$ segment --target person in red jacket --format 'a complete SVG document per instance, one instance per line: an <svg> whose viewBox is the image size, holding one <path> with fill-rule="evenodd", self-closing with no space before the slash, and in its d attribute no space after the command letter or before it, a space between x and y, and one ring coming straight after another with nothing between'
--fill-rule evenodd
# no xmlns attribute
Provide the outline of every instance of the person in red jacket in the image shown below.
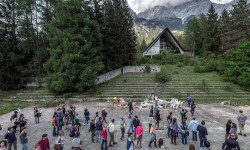
<svg viewBox="0 0 250 150"><path fill-rule="evenodd" d="M137 148L140 142L140 147L138 148L143 148L141 147L142 137L144 130L142 126L142 123L140 123L138 127L137 125L136 132L136 134L138 138L137 144Z"/></svg>
<svg viewBox="0 0 250 150"><path fill-rule="evenodd" d="M40 149L43 150L50 150L50 146L48 136L47 138L47 134L43 134L42 137L43 138L36 143L40 145Z"/></svg>
<svg viewBox="0 0 250 150"><path fill-rule="evenodd" d="M107 125L105 124L102 130L101 134L103 141L102 139L101 150L105 149L106 150L107 150ZM103 148L103 146L105 143L105 148Z"/></svg>

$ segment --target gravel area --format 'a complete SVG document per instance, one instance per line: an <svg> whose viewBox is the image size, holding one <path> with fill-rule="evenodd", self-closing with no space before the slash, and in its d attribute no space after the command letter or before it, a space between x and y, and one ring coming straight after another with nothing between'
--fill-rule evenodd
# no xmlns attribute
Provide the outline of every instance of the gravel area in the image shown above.
<svg viewBox="0 0 250 150"><path fill-rule="evenodd" d="M228 119L230 119L237 124L236 119L239 109L242 109L246 115L250 118L250 107L248 106L237 107L221 105L222 104L210 104L208 105L197 105L195 116L197 121L205 120L209 135L207 137L211 144L211 150L220 150L223 142L224 142L225 129L225 125ZM90 117L93 118L96 111L99 111L99 115L104 107L108 111L108 115L107 119L108 123L113 117L115 120L115 140L118 144L108 149L113 150L126 150L126 139L122 141L120 140L121 132L119 128L119 123L120 117L124 117L126 122L129 123L128 118L128 109L121 110L113 107L112 103L96 103L87 103L75 104L77 113L79 113L80 121L83 125L83 112L86 107L90 112ZM47 133L50 141L51 149L53 149L53 146L56 140L56 137L52 137L52 126L50 125L50 121L52 117L53 112L56 108L39 108L40 112L42 112L42 116L39 124L35 124L33 114L33 107L28 107L21 110L28 120L27 129L29 136L28 143L29 149L33 150L36 143L41 137L43 133ZM181 136L178 137L176 146L170 144L170 139L166 137L166 118L170 111L172 111L178 122L180 125L180 119L179 110L174 110L170 108L165 109L161 109L160 112L162 120L160 123L160 128L163 130L156 130L157 138L158 139L163 137L164 143L168 150L188 150L188 146L191 143L195 145L197 150L199 146L199 139L196 143L191 140L191 133L188 139L188 144L183 146L181 143ZM142 150L155 149L157 148L148 148L149 137L147 137L148 125L147 121L149 112L149 109L145 108L140 109L136 108L134 110L134 114L138 116L142 123L144 128L144 135L142 141ZM89 125L87 126L80 126L81 138L83 141L84 150L101 150L101 143L91 143L91 135L88 131L89 129ZM239 136L238 141L240 145L242 150L249 150L250 142L250 122L247 120L245 128L248 137ZM9 113L4 115L0 116L0 123L3 129L0 132L0 140L4 139L4 135L7 131L7 127L12 126L9 120L11 113ZM65 130L65 126L63 130L65 133L65 137L66 141L65 143L64 150L71 150L71 141L73 139L69 137L69 131ZM188 119L188 123L192 118L192 117L189 111L187 115ZM21 146L18 138L18 150L21 150ZM129 129L127 125L126 130Z"/></svg>

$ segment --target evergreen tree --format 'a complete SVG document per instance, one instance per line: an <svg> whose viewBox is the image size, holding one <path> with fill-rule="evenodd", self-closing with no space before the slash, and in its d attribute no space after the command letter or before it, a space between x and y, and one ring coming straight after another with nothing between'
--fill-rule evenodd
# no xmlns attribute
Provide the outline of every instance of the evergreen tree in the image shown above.
<svg viewBox="0 0 250 150"><path fill-rule="evenodd" d="M78 91L83 91L90 88L94 86L97 75L102 69L103 67L100 56L100 47L98 47L100 40L100 31L98 25L95 21L91 20L88 14L88 8L82 0L75 0L73 1L62 1L57 5L54 19L50 22L49 29L49 35L50 49L49 47L50 59L45 63L45 68L48 74L46 78L46 82L49 89L55 92Z"/></svg>
<svg viewBox="0 0 250 150"><path fill-rule="evenodd" d="M231 44L230 44L229 40L230 34L229 36L231 21L231 19L227 10L224 9L221 15L220 20L220 24L219 29L221 34L222 48L223 51L229 49Z"/></svg>
<svg viewBox="0 0 250 150"><path fill-rule="evenodd" d="M18 41L16 35L16 13L15 2L11 0L5 0L0 3L0 56L0 89L3 90L10 90L17 89L21 87L21 78L19 68L20 52L19 52L17 47Z"/></svg>
<svg viewBox="0 0 250 150"><path fill-rule="evenodd" d="M221 50L221 43L218 20L218 15L215 11L213 4L211 4L211 5L208 12L207 17L206 23L204 27L204 38L203 47L205 51L205 52L210 53L208 52L219 53Z"/></svg>
<svg viewBox="0 0 250 150"><path fill-rule="evenodd" d="M250 39L250 4L246 2L248 1L246 0L239 0L236 5L233 5L233 10L230 11L231 15L231 20L230 29L227 34L229 35L228 38L230 45L229 49L230 48L234 47L242 41L248 39Z"/></svg>

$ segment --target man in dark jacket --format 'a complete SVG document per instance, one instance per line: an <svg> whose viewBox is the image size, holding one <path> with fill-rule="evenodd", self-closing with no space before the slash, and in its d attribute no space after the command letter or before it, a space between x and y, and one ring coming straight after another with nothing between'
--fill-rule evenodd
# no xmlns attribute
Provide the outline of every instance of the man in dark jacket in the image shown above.
<svg viewBox="0 0 250 150"><path fill-rule="evenodd" d="M97 123L96 124L96 141L97 143L101 141L101 134L103 126L102 125L102 117L99 117L99 119Z"/></svg>
<svg viewBox="0 0 250 150"><path fill-rule="evenodd" d="M133 138L133 134L131 133L129 133L127 141L127 150L134 150L134 145Z"/></svg>
<svg viewBox="0 0 250 150"><path fill-rule="evenodd" d="M90 131L91 133L91 140L93 144L94 142L95 130L95 126L94 119L92 119L90 125L89 133Z"/></svg>
<svg viewBox="0 0 250 150"><path fill-rule="evenodd" d="M138 127L140 123L140 119L139 121L138 116L135 116L134 121L133 119L134 132L134 140L136 140L136 131L137 125Z"/></svg>
<svg viewBox="0 0 250 150"><path fill-rule="evenodd" d="M226 145L226 149L224 150L230 150L234 148L234 149L237 148L237 150L240 150L240 147L237 141L235 140L236 136L233 132L232 134L231 132L230 137L229 139L225 139L227 140L223 143L222 148L223 149L224 149Z"/></svg>
<svg viewBox="0 0 250 150"><path fill-rule="evenodd" d="M14 147L14 150L17 150L17 139L14 131L12 127L9 127L7 133L5 135L5 139L7 140L8 144L8 150L11 150L13 144Z"/></svg>
<svg viewBox="0 0 250 150"><path fill-rule="evenodd" d="M159 123L161 119L160 116L160 111L158 109L155 116L157 127L158 130L159 128Z"/></svg>
<svg viewBox="0 0 250 150"><path fill-rule="evenodd" d="M103 107L102 114L102 122L108 123L106 121L107 113Z"/></svg>
<svg viewBox="0 0 250 150"><path fill-rule="evenodd" d="M205 121L203 120L202 119L201 123L202 124L197 126L197 131L199 132L200 146L200 147L204 147L204 145L203 145L205 141L207 141L206 135L208 135L207 128L203 125L205 125Z"/></svg>

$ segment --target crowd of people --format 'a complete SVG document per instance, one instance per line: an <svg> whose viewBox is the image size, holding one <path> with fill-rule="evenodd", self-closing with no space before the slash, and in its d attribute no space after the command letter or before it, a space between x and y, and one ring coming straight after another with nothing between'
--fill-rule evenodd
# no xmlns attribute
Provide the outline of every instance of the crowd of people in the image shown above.
<svg viewBox="0 0 250 150"><path fill-rule="evenodd" d="M52 149L59 150L63 150L65 145L65 136L71 137L71 146L72 150L83 150L84 148L80 135L80 131L83 123L83 126L89 126L89 132L91 136L91 143L100 143L100 150L106 150L120 142L124 141L126 137L127 145L127 150L142 149L146 147L152 148L152 143L155 148L167 149L165 140L169 139L171 145L177 145L176 139L181 136L181 142L184 146L188 144L187 137L191 136L193 141L199 141L199 147L195 147L192 143L188 145L189 150L196 150L194 149L206 150L210 150L210 141L207 139L208 131L205 125L207 123L203 120L199 123L194 116L196 105L189 95L187 98L187 109L180 109L180 113L175 115L180 115L180 121L175 117L173 117L175 113L171 112L166 116L167 125L166 131L166 138L158 137L156 130L160 130L161 121L165 118L161 117L167 114L161 114L156 105L150 108L148 118L148 129L145 129L146 125L141 122L140 117L134 113L133 105L128 102L128 119L121 117L117 120L112 116L110 122L107 121L108 112L104 109L101 110L101 115L96 111L92 118L88 109L86 108L83 115L83 122L79 117L76 107L72 105L68 107L64 105L57 107L52 115L51 122L50 120L52 136L57 137L55 142L53 140L53 149L50 145L50 142L47 133L42 134L41 139L38 140L34 148L36 150L48 150ZM28 150L28 143L29 135L26 131L28 121L22 113L14 109L10 120L13 125L9 127L7 132L4 137L5 139L0 142L0 150L17 150L18 143L17 142L17 137L19 139L22 150ZM225 140L221 148L227 150L235 149L240 150L240 146L237 140L238 136L246 136L244 128L247 118L241 109L237 118L238 122L238 128L236 124L230 120L226 123L225 130L226 128ZM34 119L36 124L40 123L41 112L39 112L38 108L34 106ZM115 133L115 124L119 124L121 135L120 139L118 142ZM150 138L148 145L142 145L143 135L145 135ZM65 130L69 130L69 135L64 135ZM188 114L190 108L190 116ZM239 133L237 132L239 127Z"/></svg>

